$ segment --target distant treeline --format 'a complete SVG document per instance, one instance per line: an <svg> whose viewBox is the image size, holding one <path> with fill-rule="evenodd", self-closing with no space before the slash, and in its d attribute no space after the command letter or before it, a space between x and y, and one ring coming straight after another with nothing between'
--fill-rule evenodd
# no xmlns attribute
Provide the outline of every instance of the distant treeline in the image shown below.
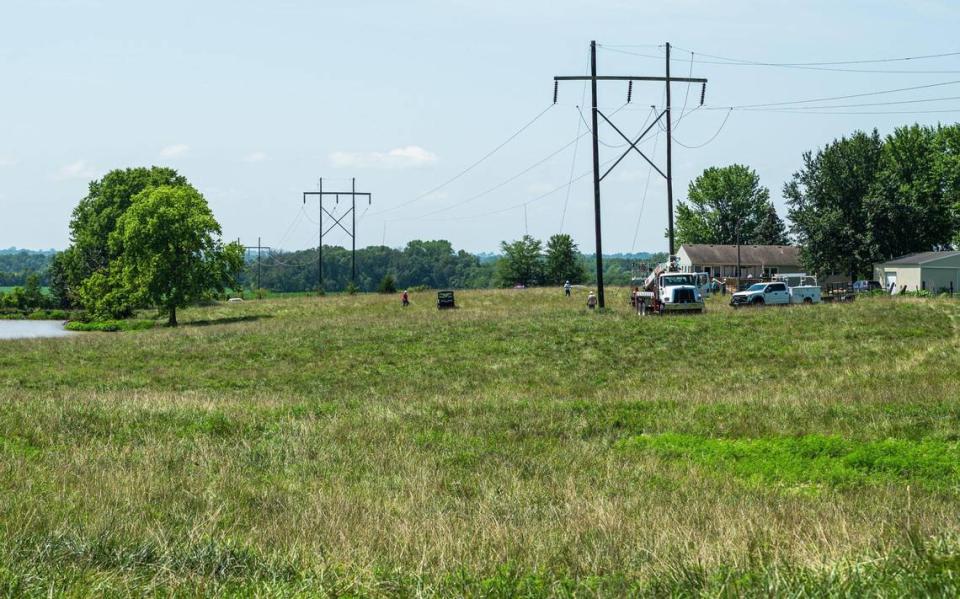
<svg viewBox="0 0 960 599"><path fill-rule="evenodd" d="M456 249L446 240L421 241L416 239L401 249L379 246L372 246L356 250L356 286L361 291L377 291L385 277L391 276L398 288L421 286L432 288L491 288L503 285L497 278L497 261L501 258L487 254L480 256ZM311 249L302 251L262 253L260 265L260 288L280 292L316 291L318 279L317 250ZM323 246L323 286L325 291L343 291L351 281L351 250L336 246ZM638 259L606 257L604 263L604 276L606 284L623 285L628 284ZM247 267L241 278L242 285L247 288L257 287L257 252L249 252L247 256ZM586 284L596 283L595 262L593 256L580 256L588 276ZM647 258L647 262L664 261L665 254L638 254Z"/></svg>
<svg viewBox="0 0 960 599"><path fill-rule="evenodd" d="M455 250L450 242L444 240L432 241L414 240L402 249L374 246L357 250L357 287L362 291L376 291L386 274L392 276L398 287L424 286L431 288L491 288L501 286L497 278L496 264L501 256L492 254L475 255L462 250ZM315 248L302 251L262 253L260 287L279 292L301 292L317 290L317 253ZM14 252L0 250L0 287L24 286L32 273L38 275L41 286L50 286L49 267L55 253L45 251L18 250ZM636 253L604 256L604 278L606 284L627 285L638 262L657 263L665 260L666 254ZM324 263L324 287L326 291L340 291L346 289L351 277L350 250L336 246L325 246L323 251ZM257 265L256 252L248 252L245 272L241 273L241 282L246 289L256 287ZM596 284L594 255L580 255L588 276L585 283Z"/></svg>
<svg viewBox="0 0 960 599"><path fill-rule="evenodd" d="M39 276L40 285L49 285L49 267L54 254L46 251L39 252L26 250L0 250L0 287L25 285L29 276L35 274Z"/></svg>

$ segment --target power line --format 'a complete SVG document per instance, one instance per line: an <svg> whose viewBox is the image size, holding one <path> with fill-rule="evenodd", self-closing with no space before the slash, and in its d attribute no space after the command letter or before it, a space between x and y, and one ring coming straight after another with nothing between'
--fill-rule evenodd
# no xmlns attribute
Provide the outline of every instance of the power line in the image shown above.
<svg viewBox="0 0 960 599"><path fill-rule="evenodd" d="M711 137L701 144L695 145L688 145L681 142L674 136L671 138L674 142L683 147L689 149L698 149L707 145L713 141L718 137L725 126L733 111L732 109L728 111L718 129Z"/></svg>
<svg viewBox="0 0 960 599"><path fill-rule="evenodd" d="M645 207L646 200L652 176L653 169L652 165L649 165L647 177L642 198L640 212L639 210L633 241L631 247L631 254L635 249L642 217ZM654 145L651 155L655 157L656 155L656 150L660 134L659 128L655 134Z"/></svg>
<svg viewBox="0 0 960 599"><path fill-rule="evenodd" d="M433 219L426 219L434 221L448 221L471 220L493 215L500 214L530 205L552 195L565 188L571 183L577 182L593 173L592 169L582 173L574 178L570 183L564 183L552 189L529 200L502 208L474 215ZM616 159L611 159L601 164L604 167L614 162Z"/></svg>
<svg viewBox="0 0 960 599"><path fill-rule="evenodd" d="M628 144L624 143L620 144L611 144L602 140L598 136L598 143L608 148L615 149L619 149L627 146ZM587 133L592 133L592 129L586 121L584 116L580 105L576 106L580 119L587 130ZM617 110L612 113L613 114L619 111L619 107ZM622 105L625 106L626 104Z"/></svg>
<svg viewBox="0 0 960 599"><path fill-rule="evenodd" d="M808 99L744 105L707 107L706 110L722 110L731 109L740 110L744 109L783 106L848 99L873 96L932 88L960 84L960 80L953 80L951 81L883 90L838 96L813 98Z"/></svg>
<svg viewBox="0 0 960 599"><path fill-rule="evenodd" d="M390 222L410 220L418 220L451 210L476 200L498 190L545 163L571 146L578 144L579 140L590 132L578 133L578 137L576 137L543 158L497 184L485 190L463 200L450 204L420 215L412 217L405 217L390 219ZM612 115L619 111L619 109L611 113Z"/></svg>
<svg viewBox="0 0 960 599"><path fill-rule="evenodd" d="M299 209L295 217L288 227L286 231L277 244L278 248L284 242L293 230L295 226L299 221L301 217L305 215L305 210L303 206Z"/></svg>
<svg viewBox="0 0 960 599"><path fill-rule="evenodd" d="M832 65L878 63L887 63L895 61L904 61L953 56L959 53L948 53L924 56L860 61L838 61L818 63L778 63L725 58L699 52L699 56L718 58L718 60L710 60L696 59L696 64L709 64L725 66L770 67L817 71L852 73L881 74L958 74L960 70L921 70L837 68L826 65ZM633 56L658 60L663 60L663 56L644 54L620 49L614 46L604 45L605 50ZM674 62L682 62L682 59L674 59Z"/></svg>
<svg viewBox="0 0 960 599"><path fill-rule="evenodd" d="M950 97L929 98L906 100L884 102L845 104L814 106L798 106L794 110L811 110L841 108L866 107L898 105L921 103L936 102L960 99L960 96L948 96ZM745 108L741 110L762 111L767 110L764 108Z"/></svg>
<svg viewBox="0 0 960 599"><path fill-rule="evenodd" d="M371 213L371 216L382 214L396 210L414 203L427 197L459 179L492 156L540 119L544 115L555 105L551 104L520 128L513 133L504 141L470 165L452 177L433 188L417 196L410 200L378 212Z"/></svg>
<svg viewBox="0 0 960 599"><path fill-rule="evenodd" d="M902 111L807 111L796 109L784 108L782 109L758 110L749 112L754 112L807 115L880 115L903 114L950 114L960 112L960 108L911 111L908 110Z"/></svg>
<svg viewBox="0 0 960 599"><path fill-rule="evenodd" d="M766 62L726 57L700 52L699 54L706 57L725 61L766 66L798 67L803 66L833 66L857 64L871 64L901 62L960 56L960 51L942 53L901 57L895 57L875 59L866 59L831 61L807 62ZM679 49L690 51L684 48L676 47Z"/></svg>
<svg viewBox="0 0 960 599"><path fill-rule="evenodd" d="M581 120L577 121L577 142L574 147L565 199L561 215L560 232L562 234L565 224L565 220L571 192L579 144L579 140L581 136ZM586 95L587 82L584 80L582 91L580 105L584 103Z"/></svg>
<svg viewBox="0 0 960 599"><path fill-rule="evenodd" d="M686 114L686 109L691 85L688 81L684 97L684 101L681 110L680 116L674 124L674 129L678 128L681 121ZM690 62L688 74L688 78L692 78L693 72L694 56L694 52L690 51ZM699 104L697 108L701 107Z"/></svg>
<svg viewBox="0 0 960 599"><path fill-rule="evenodd" d="M582 133L576 138L572 140L553 152L505 180L479 193L460 201L456 202L426 213L416 217L406 217L391 219L391 221L416 220L444 212L466 204L489 194L503 187L541 165L576 143L581 138L587 135L587 133Z"/></svg>

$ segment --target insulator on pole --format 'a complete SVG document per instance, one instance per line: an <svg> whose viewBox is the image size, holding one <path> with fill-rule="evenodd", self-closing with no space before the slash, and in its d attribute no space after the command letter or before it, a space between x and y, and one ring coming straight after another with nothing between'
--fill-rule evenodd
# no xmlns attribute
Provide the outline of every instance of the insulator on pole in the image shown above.
<svg viewBox="0 0 960 599"><path fill-rule="evenodd" d="M335 197L335 204L338 205L339 203L339 194L336 194Z"/></svg>
<svg viewBox="0 0 960 599"><path fill-rule="evenodd" d="M627 98L627 103L631 103L632 94L633 82L631 79L628 83Z"/></svg>
<svg viewBox="0 0 960 599"><path fill-rule="evenodd" d="M705 98L706 83L704 82L702 85L700 101L700 105L702 106L704 104Z"/></svg>
<svg viewBox="0 0 960 599"><path fill-rule="evenodd" d="M559 82L555 80L555 82L553 94L553 104L556 104L558 99L558 86Z"/></svg>

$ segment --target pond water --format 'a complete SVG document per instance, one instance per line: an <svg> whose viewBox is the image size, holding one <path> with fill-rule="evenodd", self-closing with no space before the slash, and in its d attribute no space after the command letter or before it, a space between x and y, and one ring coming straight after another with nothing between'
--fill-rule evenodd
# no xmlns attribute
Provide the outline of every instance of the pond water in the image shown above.
<svg viewBox="0 0 960 599"><path fill-rule="evenodd" d="M64 321L34 320L0 320L0 340L27 338L54 337L61 337L75 334L76 333L64 329Z"/></svg>

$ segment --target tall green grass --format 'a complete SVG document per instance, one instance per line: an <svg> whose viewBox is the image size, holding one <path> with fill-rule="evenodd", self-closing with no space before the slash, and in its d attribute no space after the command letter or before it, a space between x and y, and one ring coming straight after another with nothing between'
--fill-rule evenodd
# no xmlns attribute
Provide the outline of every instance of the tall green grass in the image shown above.
<svg viewBox="0 0 960 599"><path fill-rule="evenodd" d="M0 594L188 594L471 595L504 596L665 594L848 595L955 594L960 568L960 503L957 466L960 384L960 305L947 299L869 298L846 305L732 311L717 297L702 317L638 317L630 312L625 289L611 292L607 314L588 313L581 298L548 290L458 292L459 310L438 312L431 294L416 294L406 310L395 297L367 295L249 301L187 310L181 327L0 343Z"/></svg>

